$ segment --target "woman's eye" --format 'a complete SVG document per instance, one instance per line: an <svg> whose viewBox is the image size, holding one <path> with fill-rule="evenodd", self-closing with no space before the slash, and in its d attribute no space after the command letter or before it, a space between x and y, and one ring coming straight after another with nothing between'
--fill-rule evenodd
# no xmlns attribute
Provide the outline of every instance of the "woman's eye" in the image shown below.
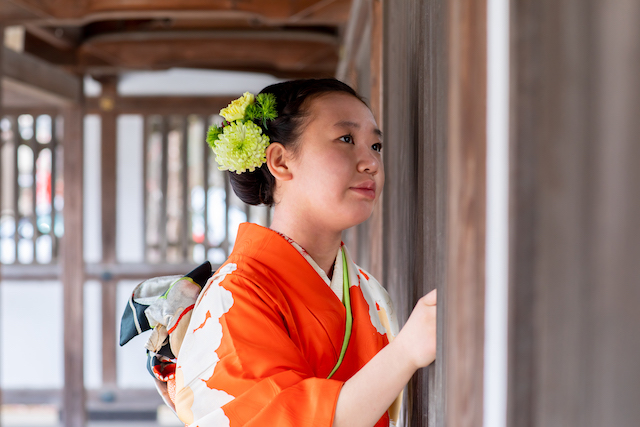
<svg viewBox="0 0 640 427"><path fill-rule="evenodd" d="M381 143L377 143L373 145L372 144L372 148L376 151L380 153L382 150L382 145Z"/></svg>
<svg viewBox="0 0 640 427"><path fill-rule="evenodd" d="M347 143L352 144L353 144L353 136L351 135L345 135L339 138L339 139Z"/></svg>

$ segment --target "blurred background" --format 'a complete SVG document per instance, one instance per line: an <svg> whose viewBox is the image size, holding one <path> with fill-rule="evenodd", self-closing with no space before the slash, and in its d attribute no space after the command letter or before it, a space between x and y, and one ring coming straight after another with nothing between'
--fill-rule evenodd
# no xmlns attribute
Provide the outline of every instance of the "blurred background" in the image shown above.
<svg viewBox="0 0 640 427"><path fill-rule="evenodd" d="M165 426L181 424L163 404L145 367L144 334L119 348L119 320L134 285L149 277L186 273L206 259L219 266L232 250L238 225L245 220L269 226L271 210L244 205L230 190L227 174L218 171L204 139L208 126L221 120L218 111L246 91L256 93L267 85L291 78L335 77L353 86L367 102L384 133L385 190L369 221L345 232L344 239L359 264L379 279L391 294L402 324L421 295L438 287L438 360L416 374L404 392L402 426L495 427L635 427L640 425L640 333L640 154L640 3L632 0L135 0L0 0L0 426Z"/></svg>

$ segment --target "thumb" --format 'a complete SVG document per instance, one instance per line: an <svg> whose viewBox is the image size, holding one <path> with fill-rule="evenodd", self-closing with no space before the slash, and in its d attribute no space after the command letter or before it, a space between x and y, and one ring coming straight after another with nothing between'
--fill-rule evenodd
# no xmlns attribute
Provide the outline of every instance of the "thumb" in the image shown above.
<svg viewBox="0 0 640 427"><path fill-rule="evenodd" d="M431 306L436 305L437 301L437 289L435 289L431 291L423 298L424 303Z"/></svg>

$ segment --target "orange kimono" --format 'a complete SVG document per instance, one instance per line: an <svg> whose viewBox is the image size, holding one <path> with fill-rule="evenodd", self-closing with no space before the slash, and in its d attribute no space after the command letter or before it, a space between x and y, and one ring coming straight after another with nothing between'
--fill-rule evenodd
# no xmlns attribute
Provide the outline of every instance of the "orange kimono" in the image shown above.
<svg viewBox="0 0 640 427"><path fill-rule="evenodd" d="M339 358L345 334L346 310L342 300L343 262L336 262L331 282L299 245L274 231L254 224L241 224L232 255L209 280L199 296L177 358L175 408L181 420L190 426L271 426L282 427L331 426L341 386L391 340L397 332L397 325L388 295L376 281L354 264L343 245L339 251L345 251L353 323L347 348L340 366L331 378L327 378ZM389 410L375 426L396 425L390 420Z"/></svg>

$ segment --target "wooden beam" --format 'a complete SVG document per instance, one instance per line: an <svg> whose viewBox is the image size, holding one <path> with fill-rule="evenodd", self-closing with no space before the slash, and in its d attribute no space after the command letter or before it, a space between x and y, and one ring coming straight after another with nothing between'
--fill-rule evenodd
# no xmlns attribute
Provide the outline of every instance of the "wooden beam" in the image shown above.
<svg viewBox="0 0 640 427"><path fill-rule="evenodd" d="M140 31L118 32L94 35L85 39L83 43L102 43L162 41L183 40L189 42L196 40L207 40L228 43L238 43L244 41L266 40L270 42L303 42L323 44L337 46L339 38L325 32L298 30L269 30L237 30L233 29L227 30L218 29L214 30L186 30L164 31ZM229 45L224 48L230 50Z"/></svg>
<svg viewBox="0 0 640 427"><path fill-rule="evenodd" d="M43 97L45 101L57 103L59 105L71 105L80 101L82 94L82 82L80 78L47 63L29 54L19 53L2 46L4 59L3 64L3 84L8 84L20 87L28 91L35 96Z"/></svg>
<svg viewBox="0 0 640 427"><path fill-rule="evenodd" d="M45 107L47 106L31 107L15 107L10 105L8 106L4 105L2 108L4 115L12 115L14 116L23 114L38 115L56 115L60 113L60 108L55 106ZM7 87L3 85L3 90Z"/></svg>
<svg viewBox="0 0 640 427"><path fill-rule="evenodd" d="M26 31L46 42L52 46L60 50L70 50L77 47L77 41L69 38L63 35L61 36L56 35L55 28L46 28L33 24L26 24L25 27ZM62 28L58 28L59 31L63 32Z"/></svg>
<svg viewBox="0 0 640 427"><path fill-rule="evenodd" d="M28 109L58 108L67 104L66 100L62 99L58 96L42 89L13 79L5 76L2 82L3 92L2 104L6 107L7 111L12 110L20 110L24 111Z"/></svg>
<svg viewBox="0 0 640 427"><path fill-rule="evenodd" d="M241 62L220 64L210 63L203 63L187 65L183 62L172 66L156 65L152 67L145 67L144 70L165 70L174 66L215 70L220 71L235 71L253 73L263 73L281 79L328 78L335 77L335 64L337 63L334 53L330 53L328 58L324 61L319 58L315 62L319 65L300 69L286 69L278 68L273 64L239 63ZM69 67L64 67L75 72L93 75L111 75L131 71L131 68L117 65L110 65L91 63L89 64L79 64Z"/></svg>
<svg viewBox="0 0 640 427"><path fill-rule="evenodd" d="M101 135L101 226L102 248L102 262L106 264L115 264L117 260L116 253L117 218L117 116L114 107L117 102L117 77L104 77L99 80L102 85L102 91L100 99ZM101 280L102 293L102 382L104 386L113 388L117 387L116 347L117 343L116 330L116 297L117 281L110 279Z"/></svg>
<svg viewBox="0 0 640 427"><path fill-rule="evenodd" d="M292 2L288 0L273 0L266 2L259 0L253 0L231 3L227 0L212 0L205 2L200 0L168 1L141 0L134 2L126 0L102 0L98 2L74 2L54 0L10 0L12 9L7 9L13 19L28 19L34 21L39 18L38 22L50 22L54 20L62 22L66 25L108 20L189 17L200 18L207 16L226 15L226 17L242 16L265 21L287 21L298 14L307 12L314 12L327 6L323 3L333 3L333 0L326 0L309 2ZM349 4L351 0L334 0L337 2ZM307 3L302 10L296 4Z"/></svg>
<svg viewBox="0 0 640 427"><path fill-rule="evenodd" d="M83 290L85 278L84 272L83 247L83 114L81 106L65 107L63 114L64 120L64 137L63 141L64 155L63 165L64 187L64 237L62 241L62 280L64 292L64 375L63 420L66 427L84 427L86 422L84 380L83 335L84 326L83 309Z"/></svg>
<svg viewBox="0 0 640 427"><path fill-rule="evenodd" d="M21 23L36 20L40 20L48 18L50 16L36 6L28 5L23 2L17 1L5 0L0 3L0 20L5 26L21 24Z"/></svg>
<svg viewBox="0 0 640 427"><path fill-rule="evenodd" d="M97 263L85 264L85 275L86 279L97 280L143 280L154 277L173 275L184 275L197 266L191 263L167 264L128 263L108 265ZM13 265L2 265L2 279L10 281L54 281L60 279L62 270L61 266L52 264L34 265L11 264ZM214 266L215 271L219 266Z"/></svg>
<svg viewBox="0 0 640 427"><path fill-rule="evenodd" d="M338 1L327 0L316 3L316 7L310 6L303 15L299 11L287 20L288 23L292 23L310 25L333 25L343 27L349 19L352 1Z"/></svg>
<svg viewBox="0 0 640 427"><path fill-rule="evenodd" d="M186 22L192 22L197 23L199 27L228 27L228 23L235 23L237 27L281 27L289 24L334 27L342 27L348 19L350 7L349 1L341 0L326 9L321 9L297 21L292 21L290 16L267 16L256 13L233 10L199 10L195 9L165 10L160 9L144 10L112 10L85 14L74 18L63 18L41 17L16 11L10 19L13 24L35 25L41 27L82 27L96 23L100 23L108 21L144 21L171 22L177 25Z"/></svg>
<svg viewBox="0 0 640 427"><path fill-rule="evenodd" d="M313 3L294 13L289 19L290 22L297 22L308 17L329 6L337 2L334 0L317 0Z"/></svg>
<svg viewBox="0 0 640 427"><path fill-rule="evenodd" d="M95 389L87 390L86 395L87 408L99 408L103 410L110 406L117 410L154 409L163 404L162 399L158 393L154 388L136 389L123 389L113 390L101 388ZM10 389L5 392L5 397L4 404L17 405L60 405L62 398L62 393L60 389ZM103 402L104 392L114 393L114 401L110 402Z"/></svg>
<svg viewBox="0 0 640 427"><path fill-rule="evenodd" d="M485 264L486 179L486 0L450 0L449 5L448 27L449 41L449 87L448 168L447 249L448 247L444 353L447 365L445 373L446 425L461 427L482 426L483 414L483 403Z"/></svg>
<svg viewBox="0 0 640 427"><path fill-rule="evenodd" d="M86 56L99 57L110 65L138 69L155 69L176 66L200 68L243 68L257 67L276 70L296 72L309 70L332 73L337 61L338 39L334 36L323 33L304 31L215 31L136 32L105 34L89 38L80 46L78 62L81 64Z"/></svg>
<svg viewBox="0 0 640 427"><path fill-rule="evenodd" d="M229 96L147 96L141 96L137 97L129 96L124 96L118 97L114 107L115 114L158 114L162 115L171 114L202 114L207 115L216 114L236 97L229 94ZM100 98L95 97L86 99L86 110L88 114L100 114L101 109L100 104Z"/></svg>

